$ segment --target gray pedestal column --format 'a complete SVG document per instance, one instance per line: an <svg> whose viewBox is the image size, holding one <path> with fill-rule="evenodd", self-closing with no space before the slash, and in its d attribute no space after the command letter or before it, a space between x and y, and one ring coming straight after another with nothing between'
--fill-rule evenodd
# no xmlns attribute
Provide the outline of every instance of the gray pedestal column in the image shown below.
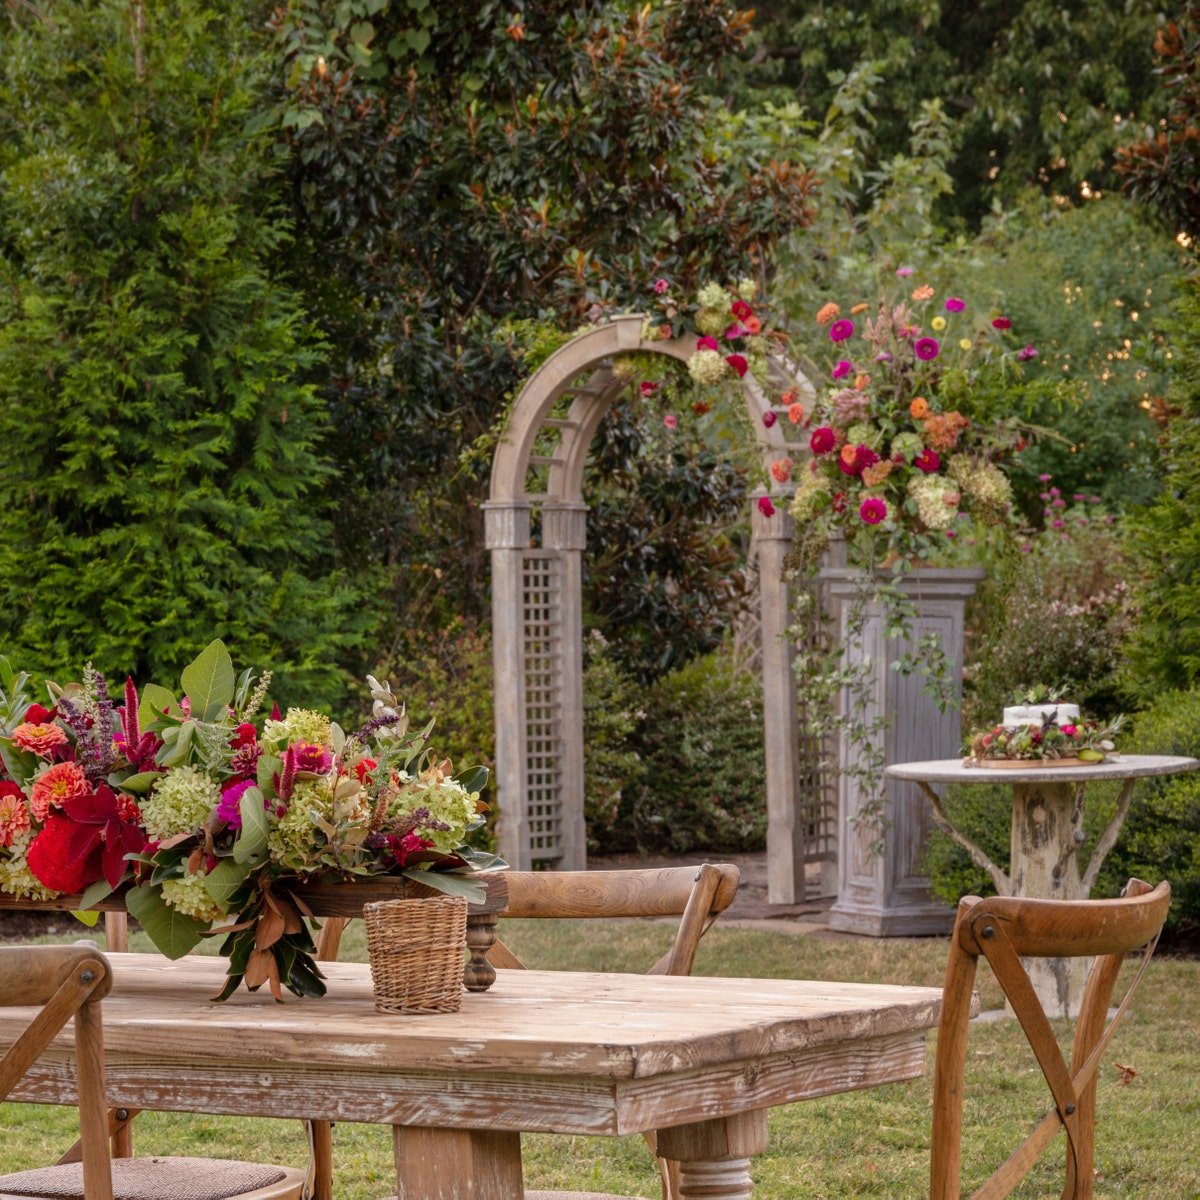
<svg viewBox="0 0 1200 1200"><path fill-rule="evenodd" d="M869 726L880 716L887 718L883 749L886 763L953 758L961 751L961 716L957 706L941 714L931 697L923 694L924 678L917 673L903 675L892 666L928 635L936 632L947 657L955 690L960 692L965 603L986 573L973 569L935 569L915 571L898 585L918 609L907 641L886 638L883 604L868 600L862 636L851 640L847 627L861 587L861 572L832 567L821 576L839 610L839 639L852 661L869 660L870 700L858 719ZM855 826L865 800L860 782L847 772L862 752L843 735L839 740L839 819L838 898L830 914L831 929L875 936L908 936L940 934L952 929L954 911L932 897L921 864L923 845L932 826L929 805L915 782L883 780L886 825L882 854L872 850L873 833ZM842 695L843 712L851 699Z"/></svg>

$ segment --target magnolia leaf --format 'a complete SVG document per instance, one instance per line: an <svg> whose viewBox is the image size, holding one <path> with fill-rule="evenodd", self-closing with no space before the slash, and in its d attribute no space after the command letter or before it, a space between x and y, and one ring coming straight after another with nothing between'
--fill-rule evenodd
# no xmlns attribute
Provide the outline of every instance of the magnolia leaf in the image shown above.
<svg viewBox="0 0 1200 1200"><path fill-rule="evenodd" d="M0 738L0 758L9 777L15 781L27 780L32 777L37 762L36 757L15 747L8 738Z"/></svg>
<svg viewBox="0 0 1200 1200"><path fill-rule="evenodd" d="M253 868L250 863L241 863L231 858L223 858L217 864L204 878L204 885L216 904L228 913L231 907L231 899L242 886Z"/></svg>
<svg viewBox="0 0 1200 1200"><path fill-rule="evenodd" d="M233 859L238 863L250 863L258 859L266 848L269 829L262 791L257 787L250 787L241 796L239 805L242 822L242 827L234 846Z"/></svg>
<svg viewBox="0 0 1200 1200"><path fill-rule="evenodd" d="M139 794L148 793L156 780L162 777L162 772L141 772L122 779L116 776L109 776L109 783L123 791Z"/></svg>
<svg viewBox="0 0 1200 1200"><path fill-rule="evenodd" d="M141 729L146 731L168 709L176 707L177 703L173 693L160 685L151 683L144 686L140 693L138 707L138 718Z"/></svg>
<svg viewBox="0 0 1200 1200"><path fill-rule="evenodd" d="M476 768L469 772L459 780L462 787L469 793L479 793L486 787L489 777L489 769L481 766Z"/></svg>
<svg viewBox="0 0 1200 1200"><path fill-rule="evenodd" d="M223 642L218 639L210 643L194 662L185 667L181 676L181 684L189 700L193 717L205 722L212 722L224 715L234 696L236 678L231 658Z"/></svg>
<svg viewBox="0 0 1200 1200"><path fill-rule="evenodd" d="M399 874L434 889L453 896L465 896L469 903L482 904L486 898L485 889L479 884L472 881L468 875L446 872L438 872L423 870L401 870Z"/></svg>
<svg viewBox="0 0 1200 1200"><path fill-rule="evenodd" d="M91 928L97 924L100 914L94 911L73 910L70 914L87 927Z"/></svg>
<svg viewBox="0 0 1200 1200"><path fill-rule="evenodd" d="M83 893L80 900L80 910L91 909L106 898L115 890L103 876L88 887ZM95 920L83 922L87 924L95 924ZM91 917L99 915L92 912Z"/></svg>
<svg viewBox="0 0 1200 1200"><path fill-rule="evenodd" d="M258 787L264 791L272 784L273 777L282 771L282 762L280 758L263 754L257 763L256 776Z"/></svg>
<svg viewBox="0 0 1200 1200"><path fill-rule="evenodd" d="M173 960L183 957L198 945L206 928L205 924L179 912L165 903L158 888L139 885L126 893L126 903L129 913L139 922L158 950Z"/></svg>
<svg viewBox="0 0 1200 1200"><path fill-rule="evenodd" d="M506 869L508 864L498 855L469 846L462 846L456 849L456 854L476 871L498 869Z"/></svg>
<svg viewBox="0 0 1200 1200"><path fill-rule="evenodd" d="M183 765L190 751L195 725L195 721L188 719L178 726L169 728L162 733L164 744L156 756L156 760L161 766L172 767Z"/></svg>
<svg viewBox="0 0 1200 1200"><path fill-rule="evenodd" d="M0 655L0 685L6 690L10 687L13 676L13 669L7 657Z"/></svg>

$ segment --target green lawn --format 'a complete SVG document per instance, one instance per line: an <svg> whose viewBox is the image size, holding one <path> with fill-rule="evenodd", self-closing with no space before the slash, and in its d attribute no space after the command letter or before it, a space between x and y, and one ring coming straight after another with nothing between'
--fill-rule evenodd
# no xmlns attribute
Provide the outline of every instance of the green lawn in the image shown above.
<svg viewBox="0 0 1200 1200"><path fill-rule="evenodd" d="M1153 962L1101 1071L1096 1200L1196 1200L1200 1191L1200 962L1162 958ZM759 1197L784 1200L921 1197L926 1187L930 1087L926 1080L795 1105L771 1114L771 1145L753 1168ZM797 977L940 985L945 949L941 940L845 941L794 937L719 926L707 935L696 966L697 974ZM967 1088L966 1185L976 1183L1013 1148L1044 1109L1042 1079L1013 1021L977 1025L973 1033ZM613 924L507 922L504 937L532 966L639 970L666 949L673 933L669 925L652 922ZM606 1190L658 1197L656 1178L642 1140L533 1136L526 1139L526 1177L531 1186ZM306 1154L300 1124L144 1113L137 1122L138 1151L260 1158L301 1165ZM45 1164L74 1138L73 1112L46 1107L10 1105L0 1109L0 1144L6 1169ZM353 1200L384 1196L389 1192L390 1138L382 1129L341 1124L335 1130L338 1196ZM1058 1154L1052 1151L1045 1169L1015 1195L1023 1198L1059 1196L1054 1180ZM999 1007L999 992L983 967L980 984L984 1009ZM342 957L365 958L361 934L349 931ZM1117 1063L1133 1068L1137 1075L1124 1084Z"/></svg>

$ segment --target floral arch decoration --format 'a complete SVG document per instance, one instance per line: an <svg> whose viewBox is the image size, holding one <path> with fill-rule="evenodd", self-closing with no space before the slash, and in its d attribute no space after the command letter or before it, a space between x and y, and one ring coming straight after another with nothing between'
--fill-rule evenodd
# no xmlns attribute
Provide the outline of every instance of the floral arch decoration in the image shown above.
<svg viewBox="0 0 1200 1200"><path fill-rule="evenodd" d="M581 869L585 864L581 586L587 507L583 500L583 479L590 442L611 405L631 381L614 369L618 356L661 353L686 362L695 352L695 339L646 340L643 315L628 315L582 333L546 359L518 394L493 462L489 500L484 505L486 541L492 562L496 748L500 852L514 868L529 869L538 860L560 869ZM792 521L782 502L769 517L762 497L784 498L792 489L771 476L772 463L807 451L807 445L788 441L791 424L767 415L780 412L749 372L739 384L769 483L752 495L752 544L759 565L770 898L775 903L803 902L807 861L822 862L823 885L836 857L836 804L821 765L820 747L801 736L788 630L789 596L784 564L794 537ZM770 359L771 382L811 404L812 384L783 358ZM540 516L540 546L532 542L533 516Z"/></svg>

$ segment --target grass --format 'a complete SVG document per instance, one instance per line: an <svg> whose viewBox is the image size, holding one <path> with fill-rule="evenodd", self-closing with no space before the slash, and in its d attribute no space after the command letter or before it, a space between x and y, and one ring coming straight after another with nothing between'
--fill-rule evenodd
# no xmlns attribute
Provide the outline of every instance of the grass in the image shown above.
<svg viewBox="0 0 1200 1200"><path fill-rule="evenodd" d="M1097 1148L1097 1200L1196 1200L1200 1195L1200 1020L1200 962L1162 957L1152 963L1101 1070ZM764 1200L838 1200L919 1197L926 1193L932 1037L924 1080L810 1101L770 1113L771 1146L754 1164L756 1195ZM874 941L818 939L719 926L705 938L695 970L701 974L811 978L940 986L946 944L940 939ZM964 1148L965 1190L975 1186L1015 1147L1045 1109L1047 1092L1015 1022L998 1021L973 1028L967 1080ZM504 938L531 966L641 970L669 946L673 930L664 923L638 921L599 926L580 922L506 922ZM657 1197L656 1176L642 1140L530 1135L525 1140L525 1172L529 1187L610 1191ZM144 1113L136 1124L138 1152L233 1156L303 1165L305 1149L300 1123ZM8 1105L0 1108L0 1159L12 1171L49 1162L75 1137L74 1112L43 1106ZM334 1129L338 1196L356 1200L384 1196L390 1192L390 1137L384 1129L341 1124ZM1053 1149L1037 1172L1015 1195L1023 1200L1060 1195L1060 1155ZM983 966L979 984L984 1010L1000 1007L1000 993ZM365 959L362 935L352 927L343 944L343 959ZM1126 1084L1117 1063L1137 1072ZM150 948L135 935L133 949Z"/></svg>

